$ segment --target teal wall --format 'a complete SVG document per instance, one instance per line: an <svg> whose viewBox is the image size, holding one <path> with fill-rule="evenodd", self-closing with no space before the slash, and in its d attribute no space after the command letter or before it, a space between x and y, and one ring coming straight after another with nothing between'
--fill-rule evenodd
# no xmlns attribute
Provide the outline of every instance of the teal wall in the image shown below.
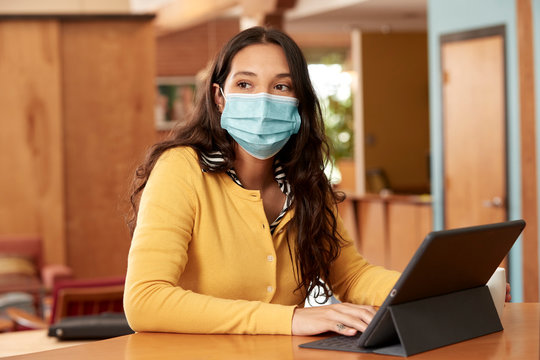
<svg viewBox="0 0 540 360"><path fill-rule="evenodd" d="M428 34L430 93L430 123L431 155L431 180L433 204L434 229L443 229L443 158L441 72L440 65L440 48L439 40L441 35L501 25L506 25L507 118L508 152L508 195L509 219L517 219L521 217L521 209L520 150L518 52L515 2L511 0L428 0ZM510 252L510 280L514 302L521 302L523 297L521 240L518 241ZM540 0L534 0L537 4Z"/></svg>

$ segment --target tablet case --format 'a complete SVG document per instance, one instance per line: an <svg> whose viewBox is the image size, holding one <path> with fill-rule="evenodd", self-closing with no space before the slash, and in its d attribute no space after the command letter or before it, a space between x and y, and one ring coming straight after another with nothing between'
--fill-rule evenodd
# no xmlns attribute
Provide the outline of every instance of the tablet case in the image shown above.
<svg viewBox="0 0 540 360"><path fill-rule="evenodd" d="M92 315L65 317L56 323L50 326L48 332L48 336L52 337L56 337L62 340L66 340L101 339L105 339L118 336L135 333L129 326L124 313L103 313L98 315Z"/></svg>
<svg viewBox="0 0 540 360"><path fill-rule="evenodd" d="M388 306L393 325L398 338L396 343L385 346L368 348L358 347L356 337L349 337L341 336L324 339L299 345L303 348L348 351L399 356L405 357L429 350L503 330L503 329L487 285L439 296Z"/></svg>
<svg viewBox="0 0 540 360"><path fill-rule="evenodd" d="M386 354L391 355L406 356L498 331L503 330L486 282L510 249L525 226L523 219L506 222L433 232L429 233L413 257L365 332L355 338L340 336L300 345L300 347Z"/></svg>

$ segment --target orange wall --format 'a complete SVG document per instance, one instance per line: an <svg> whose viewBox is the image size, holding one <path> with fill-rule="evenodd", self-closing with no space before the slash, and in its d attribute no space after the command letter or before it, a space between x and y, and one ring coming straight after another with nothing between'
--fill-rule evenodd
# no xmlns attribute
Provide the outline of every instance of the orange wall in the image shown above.
<svg viewBox="0 0 540 360"><path fill-rule="evenodd" d="M392 188L397 191L429 191L428 161L429 143L428 84L427 37L425 33L374 34L366 33L362 35L363 51L364 107L365 134L366 138L365 155L366 169L381 168L385 170Z"/></svg>
<svg viewBox="0 0 540 360"><path fill-rule="evenodd" d="M193 76L206 67L209 60L211 60L226 42L232 37L239 32L239 21L236 19L226 19L222 20L215 20L184 30L157 37L156 59L157 73L158 76Z"/></svg>

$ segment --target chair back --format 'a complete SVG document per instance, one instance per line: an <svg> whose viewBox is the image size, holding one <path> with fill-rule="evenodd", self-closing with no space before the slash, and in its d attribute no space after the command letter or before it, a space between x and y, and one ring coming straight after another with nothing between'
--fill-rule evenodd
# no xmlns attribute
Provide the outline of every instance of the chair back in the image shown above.
<svg viewBox="0 0 540 360"><path fill-rule="evenodd" d="M107 312L123 313L123 297L125 277L115 277L113 278L91 279L84 279L60 281L55 284L53 292L53 301L50 322L52 324L65 317L70 316L95 315Z"/></svg>
<svg viewBox="0 0 540 360"><path fill-rule="evenodd" d="M42 240L40 236L34 235L0 235L0 256L12 256L23 257L33 262L38 271L43 266L42 249Z"/></svg>
<svg viewBox="0 0 540 360"><path fill-rule="evenodd" d="M0 294L15 292L25 292L37 295L42 287L40 276L43 264L42 251L42 244L41 237L34 235L0 235Z"/></svg>

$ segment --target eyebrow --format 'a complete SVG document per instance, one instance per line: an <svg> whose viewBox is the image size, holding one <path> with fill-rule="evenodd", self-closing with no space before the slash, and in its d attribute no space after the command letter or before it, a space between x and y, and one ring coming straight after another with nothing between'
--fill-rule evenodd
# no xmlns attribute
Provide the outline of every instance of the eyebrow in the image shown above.
<svg viewBox="0 0 540 360"><path fill-rule="evenodd" d="M258 74L248 71L239 71L235 73L234 73L233 77L242 76L240 75L247 76L256 77L257 75ZM274 76L277 78L282 78L291 77L291 74L289 73L281 73Z"/></svg>
<svg viewBox="0 0 540 360"><path fill-rule="evenodd" d="M291 77L291 74L289 73L280 73L282 74L277 74L276 77L279 78Z"/></svg>

